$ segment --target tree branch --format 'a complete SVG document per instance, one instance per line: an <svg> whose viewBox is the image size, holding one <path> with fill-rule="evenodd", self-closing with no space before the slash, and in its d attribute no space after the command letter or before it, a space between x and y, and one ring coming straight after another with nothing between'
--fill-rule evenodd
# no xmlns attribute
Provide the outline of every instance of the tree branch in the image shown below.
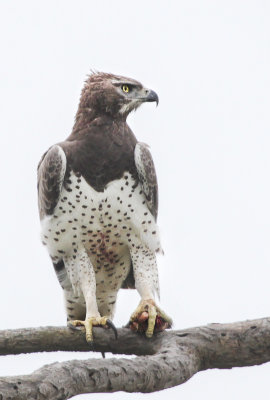
<svg viewBox="0 0 270 400"><path fill-rule="evenodd" d="M228 368L244 366L257 365L270 361L270 318L227 324L215 324L183 330L160 333L150 340L127 329L118 329L119 339L115 340L111 331L98 328L94 329L94 349L89 348L83 333L62 327L53 327L0 331L0 354L4 355L9 354L30 353L40 351L85 351L90 350L123 354L133 354L141 356L134 359L92 359L84 361L76 360L48 365L41 368L30 375L0 378L0 399L43 399L68 399L78 394L87 393L125 391L130 392L152 392L182 384L199 371L214 368Z"/></svg>

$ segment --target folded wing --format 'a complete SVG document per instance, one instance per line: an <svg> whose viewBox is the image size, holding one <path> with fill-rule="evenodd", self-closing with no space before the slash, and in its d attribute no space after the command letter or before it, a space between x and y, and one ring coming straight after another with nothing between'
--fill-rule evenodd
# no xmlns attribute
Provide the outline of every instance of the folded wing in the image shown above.
<svg viewBox="0 0 270 400"><path fill-rule="evenodd" d="M46 216L52 215L57 204L59 200L60 195L64 179L66 168L66 158L65 154L63 150L60 146L56 145L50 148L43 156L38 166L38 203L39 209L40 219L42 219Z"/></svg>
<svg viewBox="0 0 270 400"><path fill-rule="evenodd" d="M150 211L156 220L158 212L158 187L156 174L153 160L151 154L147 145L143 143L139 142L135 148L135 163L140 183L146 199L147 205Z"/></svg>

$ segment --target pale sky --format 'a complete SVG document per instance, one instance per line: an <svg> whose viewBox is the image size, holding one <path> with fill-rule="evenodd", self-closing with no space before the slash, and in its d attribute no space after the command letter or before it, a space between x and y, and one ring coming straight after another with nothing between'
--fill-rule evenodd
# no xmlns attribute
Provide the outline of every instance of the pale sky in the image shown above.
<svg viewBox="0 0 270 400"><path fill-rule="evenodd" d="M46 251L40 243L36 188L36 167L41 156L50 145L63 140L70 134L83 82L91 68L135 78L159 93L160 105L146 104L127 120L138 139L149 144L155 161L160 191L159 223L165 255L159 262L162 308L173 318L175 330L215 322L230 322L268 316L270 308L269 282L270 276L270 156L270 2L261 0L239 0L117 1L64 0L52 1L14 1L0 3L1 57L0 69L1 89L1 202L2 218L0 228L1 256L0 329L54 325L65 325L65 315L61 291ZM238 368L231 370L215 370L199 373L184 385L158 393L142 395L122 393L93 395L97 400L162 399L215 400L264 398L269 395L270 363L260 367ZM45 364L66 359L100 357L91 353L44 354L0 357L0 376L29 373ZM122 291L119 295L115 320L117 326L124 325L140 300L136 291ZM92 395L80 395L75 400L89 399Z"/></svg>

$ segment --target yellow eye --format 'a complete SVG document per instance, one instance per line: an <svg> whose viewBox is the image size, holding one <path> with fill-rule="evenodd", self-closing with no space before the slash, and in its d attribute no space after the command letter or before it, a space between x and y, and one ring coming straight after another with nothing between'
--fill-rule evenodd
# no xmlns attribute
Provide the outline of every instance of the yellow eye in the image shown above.
<svg viewBox="0 0 270 400"><path fill-rule="evenodd" d="M122 89L125 93L128 93L130 89L129 90L129 86L125 85L124 86L123 84Z"/></svg>

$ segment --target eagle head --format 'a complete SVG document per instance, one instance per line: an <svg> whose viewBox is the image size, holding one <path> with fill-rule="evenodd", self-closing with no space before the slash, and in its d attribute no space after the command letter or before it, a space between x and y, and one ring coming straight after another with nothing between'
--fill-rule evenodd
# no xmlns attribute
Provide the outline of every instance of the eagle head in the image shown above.
<svg viewBox="0 0 270 400"><path fill-rule="evenodd" d="M92 113L92 115L97 116L106 114L114 118L126 119L126 118L130 112L137 109L143 102L159 102L158 96L154 91L144 87L141 83L133 79L121 76L100 72L96 72L91 74L85 83L82 93L79 108L80 114L84 110Z"/></svg>

